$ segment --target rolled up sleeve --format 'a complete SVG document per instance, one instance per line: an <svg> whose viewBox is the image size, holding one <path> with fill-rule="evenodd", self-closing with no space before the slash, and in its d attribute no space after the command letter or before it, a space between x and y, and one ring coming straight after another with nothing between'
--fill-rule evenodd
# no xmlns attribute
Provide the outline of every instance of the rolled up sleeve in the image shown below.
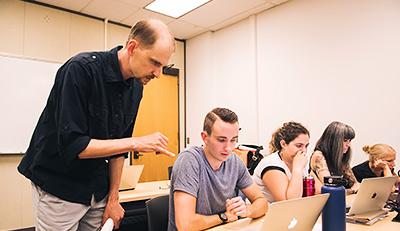
<svg viewBox="0 0 400 231"><path fill-rule="evenodd" d="M56 108L56 118L58 138L58 147L60 155L69 163L78 158L78 155L86 148L89 143L91 138L88 132L88 110L87 95L90 90L88 86L89 76L84 68L78 62L72 62L60 69L58 75L62 75L62 78L57 79L60 89L60 95L57 101Z"/></svg>

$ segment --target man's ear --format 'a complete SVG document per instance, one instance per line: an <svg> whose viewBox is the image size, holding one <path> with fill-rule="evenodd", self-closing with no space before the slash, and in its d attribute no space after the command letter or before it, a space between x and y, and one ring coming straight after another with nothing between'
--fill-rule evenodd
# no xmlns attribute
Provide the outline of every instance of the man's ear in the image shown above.
<svg viewBox="0 0 400 231"><path fill-rule="evenodd" d="M202 131L201 134L202 139L205 144L207 144L207 139L208 135L206 131Z"/></svg>
<svg viewBox="0 0 400 231"><path fill-rule="evenodd" d="M139 44L137 40L136 39L132 39L127 42L127 46L128 54L130 55L138 48Z"/></svg>

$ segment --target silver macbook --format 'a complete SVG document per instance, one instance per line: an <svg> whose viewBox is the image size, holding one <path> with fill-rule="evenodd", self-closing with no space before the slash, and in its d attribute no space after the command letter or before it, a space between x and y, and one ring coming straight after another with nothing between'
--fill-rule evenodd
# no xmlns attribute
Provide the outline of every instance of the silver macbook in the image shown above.
<svg viewBox="0 0 400 231"><path fill-rule="evenodd" d="M311 231L313 228L323 208L329 197L329 194L322 194L318 195L276 202L271 204L267 213L264 220L261 230L264 231L278 230L281 231Z"/></svg>
<svg viewBox="0 0 400 231"><path fill-rule="evenodd" d="M136 186L139 180L144 167L144 165L132 165L128 166L124 166L122 173L121 180L119 188L119 191L122 191L135 189Z"/></svg>
<svg viewBox="0 0 400 231"><path fill-rule="evenodd" d="M372 224L376 222L383 215L387 214L387 211L383 209L385 204L389 197L396 180L395 175L390 177L385 177L367 178L362 181L359 189L352 203L349 211L347 214L347 221L363 223L368 224Z"/></svg>

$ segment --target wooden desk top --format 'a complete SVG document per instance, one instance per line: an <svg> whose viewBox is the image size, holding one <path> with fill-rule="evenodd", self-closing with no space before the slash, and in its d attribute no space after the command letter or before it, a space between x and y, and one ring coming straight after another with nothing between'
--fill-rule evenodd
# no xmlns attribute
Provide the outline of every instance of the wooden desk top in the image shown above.
<svg viewBox="0 0 400 231"><path fill-rule="evenodd" d="M169 194L170 188L169 184L170 180L165 180L163 181L156 181L150 182L138 183L135 189L133 190L123 191L119 192L119 203L151 199L152 198L160 196Z"/></svg>
<svg viewBox="0 0 400 231"><path fill-rule="evenodd" d="M359 224L346 223L346 231L385 231L400 230L400 223L390 221L398 214L395 212L390 212L388 216L381 220L370 226ZM239 231L237 230L244 231L251 231L260 230L265 216L264 216L257 219L253 219L247 218L223 225L217 226L208 230L212 231L225 231L232 230ZM320 216L313 230L314 231L322 231L322 221ZM354 199L354 195L351 195L345 198L351 201Z"/></svg>

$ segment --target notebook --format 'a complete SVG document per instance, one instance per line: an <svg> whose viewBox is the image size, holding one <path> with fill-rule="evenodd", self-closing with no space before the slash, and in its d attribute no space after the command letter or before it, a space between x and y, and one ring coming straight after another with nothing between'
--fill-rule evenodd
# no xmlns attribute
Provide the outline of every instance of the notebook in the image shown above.
<svg viewBox="0 0 400 231"><path fill-rule="evenodd" d="M133 165L129 166L124 166L121 178L120 186L119 187L119 191L131 190L135 189L136 186L138 182L144 167L144 165Z"/></svg>
<svg viewBox="0 0 400 231"><path fill-rule="evenodd" d="M367 178L362 181L358 192L355 197L347 214L346 219L350 222L361 223L365 224L370 225L374 223L382 218L387 215L388 211L383 208L390 195L396 180L395 176L390 177L383 177Z"/></svg>
<svg viewBox="0 0 400 231"><path fill-rule="evenodd" d="M264 231L278 230L281 231L299 231L312 230L324 206L328 199L329 194L322 194L318 195L276 202L271 204L264 220L261 230Z"/></svg>

